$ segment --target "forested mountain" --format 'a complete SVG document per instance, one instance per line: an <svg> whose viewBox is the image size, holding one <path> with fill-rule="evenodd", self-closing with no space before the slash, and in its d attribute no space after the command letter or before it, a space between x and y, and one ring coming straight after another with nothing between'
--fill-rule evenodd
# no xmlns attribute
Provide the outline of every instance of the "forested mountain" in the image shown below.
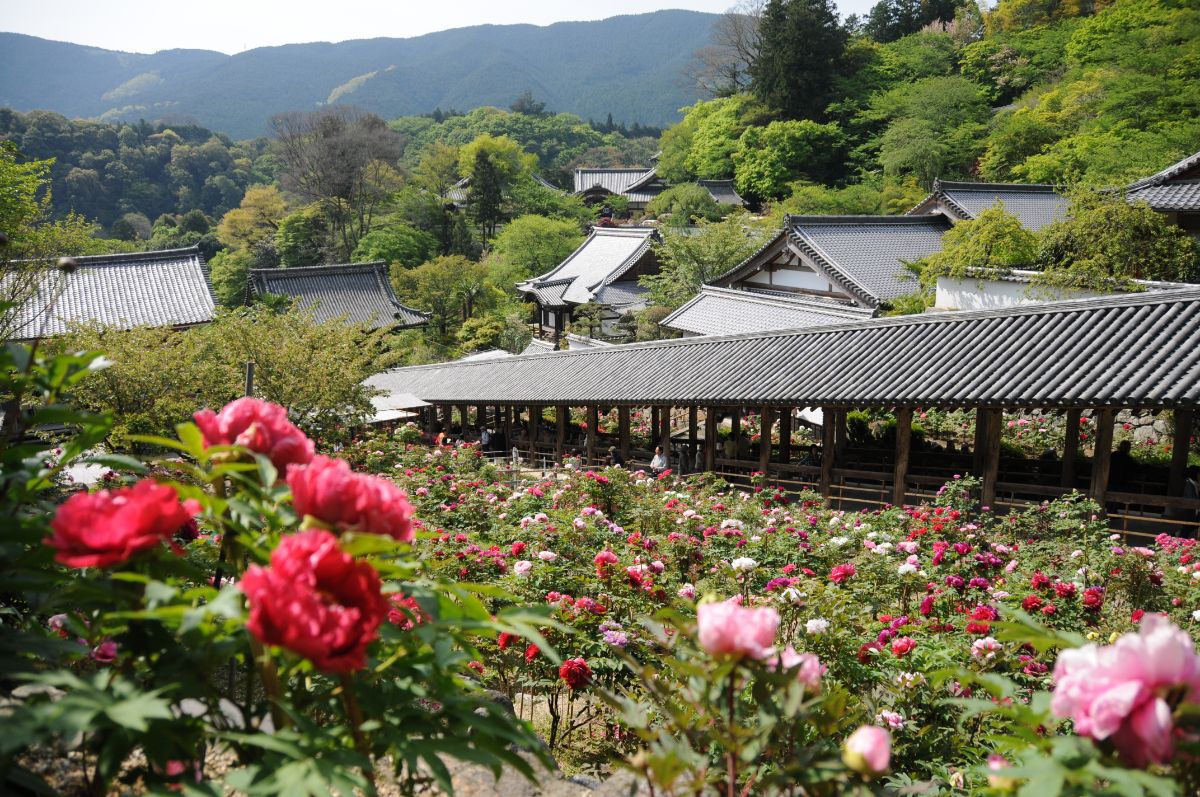
<svg viewBox="0 0 1200 797"><path fill-rule="evenodd" d="M241 139L266 134L270 115L283 111L314 110L329 104L351 104L387 117L426 113L434 110L508 104L525 89L554 109L593 118L661 125L678 119L677 109L695 101L699 94L680 77L693 52L707 44L714 15L684 11L663 11L590 22L566 22L543 27L529 25L481 26L445 31L408 39L388 38L261 48L231 56L204 50L171 50L149 55L130 54L0 32L0 105L19 110L46 109L73 116L135 121L139 119L193 122Z"/></svg>

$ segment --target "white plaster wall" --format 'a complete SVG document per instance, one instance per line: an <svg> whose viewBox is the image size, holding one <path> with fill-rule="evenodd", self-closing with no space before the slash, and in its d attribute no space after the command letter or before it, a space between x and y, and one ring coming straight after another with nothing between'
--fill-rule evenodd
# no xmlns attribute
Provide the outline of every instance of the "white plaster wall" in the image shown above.
<svg viewBox="0 0 1200 797"><path fill-rule="evenodd" d="M972 278L962 279L940 277L937 282L934 310L977 310L994 309L1061 300L1098 297L1104 294L1082 290L1056 289L1052 291L1032 286L1026 282Z"/></svg>

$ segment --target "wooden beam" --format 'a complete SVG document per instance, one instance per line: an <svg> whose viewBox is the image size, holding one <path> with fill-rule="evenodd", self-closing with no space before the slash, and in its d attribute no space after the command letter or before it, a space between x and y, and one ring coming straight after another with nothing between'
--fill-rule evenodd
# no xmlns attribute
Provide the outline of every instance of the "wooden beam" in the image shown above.
<svg viewBox="0 0 1200 797"><path fill-rule="evenodd" d="M997 409L980 410L983 429L981 454L981 475L982 479L981 502L984 506L993 507L996 499L996 486L999 475L1000 448L1002 421L1002 410ZM976 440L980 439L978 428ZM977 427L980 420L977 415Z"/></svg>
<svg viewBox="0 0 1200 797"><path fill-rule="evenodd" d="M772 428L774 424L773 409L769 406L762 406L760 417L760 437L759 470L765 475L769 474L772 450Z"/></svg>
<svg viewBox="0 0 1200 797"><path fill-rule="evenodd" d="M719 414L716 408L711 406L706 408L705 427L704 460L704 470L710 472L715 470L716 463L718 436L718 426Z"/></svg>
<svg viewBox="0 0 1200 797"><path fill-rule="evenodd" d="M618 423L619 449L623 458L628 461L630 454L630 408L627 406L622 406L618 408Z"/></svg>
<svg viewBox="0 0 1200 797"><path fill-rule="evenodd" d="M587 466L592 466L595 461L596 447L598 439L597 437L598 417L598 406L594 404L587 405L587 425L586 448Z"/></svg>
<svg viewBox="0 0 1200 797"><path fill-rule="evenodd" d="M784 464L790 463L791 457L792 410L789 406L780 411L779 418L779 434L780 438L779 455L779 461Z"/></svg>
<svg viewBox="0 0 1200 797"><path fill-rule="evenodd" d="M1111 408L1105 408L1093 413L1094 429L1093 433L1094 447L1090 488L1090 496L1103 508L1109 480L1113 437L1113 419L1114 413Z"/></svg>
<svg viewBox="0 0 1200 797"><path fill-rule="evenodd" d="M1168 488L1168 495L1175 497L1182 497L1185 481L1193 427L1193 411L1189 409L1178 409L1173 412L1174 420L1174 429Z"/></svg>
<svg viewBox="0 0 1200 797"><path fill-rule="evenodd" d="M556 462L562 463L565 451L567 429L569 418L569 407L562 405L557 405L555 409L556 427L556 437L555 444Z"/></svg>
<svg viewBox="0 0 1200 797"><path fill-rule="evenodd" d="M839 411L833 408L823 408L820 490L821 494L826 500L830 499L832 492L832 480L834 467L837 456L837 437L836 430Z"/></svg>
<svg viewBox="0 0 1200 797"><path fill-rule="evenodd" d="M913 410L909 406L898 409L897 416L892 504L896 506L903 506L906 498L906 486L911 446L911 437Z"/></svg>
<svg viewBox="0 0 1200 797"><path fill-rule="evenodd" d="M1076 476L1076 467L1078 455L1081 411L1077 409L1069 409L1066 414L1066 424L1064 448L1060 486L1064 489L1070 490L1075 488Z"/></svg>

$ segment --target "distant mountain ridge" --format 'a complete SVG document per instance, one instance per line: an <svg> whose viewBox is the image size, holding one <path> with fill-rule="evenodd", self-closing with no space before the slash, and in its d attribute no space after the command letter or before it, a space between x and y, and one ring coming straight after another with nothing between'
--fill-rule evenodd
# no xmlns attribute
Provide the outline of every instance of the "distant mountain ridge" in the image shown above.
<svg viewBox="0 0 1200 797"><path fill-rule="evenodd" d="M43 109L73 116L120 120L186 119L242 139L265 134L270 116L278 112L316 109L331 103L351 104L390 117L454 108L464 110L483 105L507 106L525 88L553 109L591 118L662 125L678 120L677 110L696 101L698 94L682 77L693 52L707 44L715 14L670 10L589 22L564 22L542 27L530 25L478 26L444 31L406 39L386 38L259 48L231 56L207 50L168 50L149 55L124 53L12 33L0 33L0 106L23 111Z"/></svg>

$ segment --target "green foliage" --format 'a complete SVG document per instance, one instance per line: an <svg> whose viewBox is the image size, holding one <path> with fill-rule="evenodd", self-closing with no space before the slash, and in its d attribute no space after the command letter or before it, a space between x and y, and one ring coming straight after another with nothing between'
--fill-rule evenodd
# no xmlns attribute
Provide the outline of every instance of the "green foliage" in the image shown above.
<svg viewBox="0 0 1200 797"><path fill-rule="evenodd" d="M667 189L654 198L646 207L647 214L666 220L674 227L685 227L700 221L719 221L731 208L718 204L708 190L695 183L684 183Z"/></svg>
<svg viewBox="0 0 1200 797"><path fill-rule="evenodd" d="M768 0L760 24L761 37L757 59L751 69L755 94L771 108L792 119L823 119L827 104L831 99L830 90L835 77L841 73L848 35L841 24L834 4L828 0Z"/></svg>
<svg viewBox="0 0 1200 797"><path fill-rule="evenodd" d="M280 221L275 240L275 244L283 266L288 267L300 267L318 265L324 262L324 243L327 232L324 216L316 205L310 205L285 217Z"/></svg>
<svg viewBox="0 0 1200 797"><path fill-rule="evenodd" d="M840 165L844 138L837 124L819 124L809 120L772 122L764 127L749 127L740 137L733 158L736 168L735 184L742 195L759 199L776 199L786 194L789 184L798 180L827 181L832 180L836 167Z"/></svg>
<svg viewBox="0 0 1200 797"><path fill-rule="evenodd" d="M488 265L471 261L460 255L438 257L418 267L394 275L394 283L398 297L404 304L429 312L432 316L428 329L444 344L454 339L458 327L478 313L482 313L494 305L510 287L498 288L490 279Z"/></svg>
<svg viewBox="0 0 1200 797"><path fill-rule="evenodd" d="M166 213L182 213L196 208L216 217L237 206L247 186L273 181L276 173L264 139L235 143L227 137L193 125L109 123L68 119L56 113L36 110L26 114L0 110L0 139L13 142L27 158L54 161L49 167L52 201L49 209L55 218L64 219L72 212L93 219L108 229L131 211L152 219Z"/></svg>
<svg viewBox="0 0 1200 797"><path fill-rule="evenodd" d="M732 177L734 173L734 154L738 147L739 138L747 128L765 116L765 108L748 95L741 94L699 103L687 112L694 118L695 129L684 162L686 172L700 179L720 179Z"/></svg>
<svg viewBox="0 0 1200 797"><path fill-rule="evenodd" d="M135 447L133 436L169 434L178 420L205 406L218 408L243 393L245 362L255 362L255 392L259 397L290 407L299 426L334 440L342 427L362 418L370 407L362 380L381 369L375 338L337 320L316 324L310 314L298 312L276 313L262 307L222 313L211 323L180 332L145 327L124 331L84 326L53 344L62 351L105 351L112 366L89 375L74 388L79 405L99 413L112 413L117 418L107 443L120 451Z"/></svg>
<svg viewBox="0 0 1200 797"><path fill-rule="evenodd" d="M663 307L674 308L691 299L705 282L737 265L761 246L768 234L764 228L751 226L745 213L736 213L721 222L700 222L695 230L683 231L663 230L663 241L655 246L660 265L660 273L641 277L639 281L648 291L654 303Z"/></svg>
<svg viewBox="0 0 1200 797"><path fill-rule="evenodd" d="M585 240L577 223L569 221L548 218L537 215L524 215L507 224L493 242L491 257L493 267L507 270L509 279L514 283L545 273L559 264Z"/></svg>
<svg viewBox="0 0 1200 797"><path fill-rule="evenodd" d="M945 276L957 279L972 277L986 278L1002 276L1015 267L1031 267L1038 256L1038 240L1035 234L1025 229L1016 217L1007 212L1002 201L978 214L977 218L958 222L943 235L941 250L908 265L918 274L922 286L928 291L935 290L938 277Z"/></svg>
<svg viewBox="0 0 1200 797"><path fill-rule="evenodd" d="M775 206L777 216L787 213L802 215L877 215L883 213L883 199L879 189L865 183L853 184L840 189L836 189L817 184L799 182L792 186L790 196Z"/></svg>
<svg viewBox="0 0 1200 797"><path fill-rule="evenodd" d="M361 238L351 258L352 262L385 261L394 269L404 269L413 268L430 259L438 252L438 241L434 236L406 223L397 223L377 227Z"/></svg>
<svg viewBox="0 0 1200 797"><path fill-rule="evenodd" d="M249 301L249 272L254 266L252 253L247 250L241 249L236 251L226 250L221 251L208 262L212 284L218 303L226 307L240 307Z"/></svg>
<svg viewBox="0 0 1200 797"><path fill-rule="evenodd" d="M1129 204L1121 194L1081 191L1072 196L1069 217L1052 224L1042 232L1038 263L1042 270L1034 282L1042 286L1080 288L1102 291L1134 288L1129 280L1136 279L1193 282L1200 278L1200 263L1196 241L1184 231L1168 223L1162 216L1141 203Z"/></svg>

